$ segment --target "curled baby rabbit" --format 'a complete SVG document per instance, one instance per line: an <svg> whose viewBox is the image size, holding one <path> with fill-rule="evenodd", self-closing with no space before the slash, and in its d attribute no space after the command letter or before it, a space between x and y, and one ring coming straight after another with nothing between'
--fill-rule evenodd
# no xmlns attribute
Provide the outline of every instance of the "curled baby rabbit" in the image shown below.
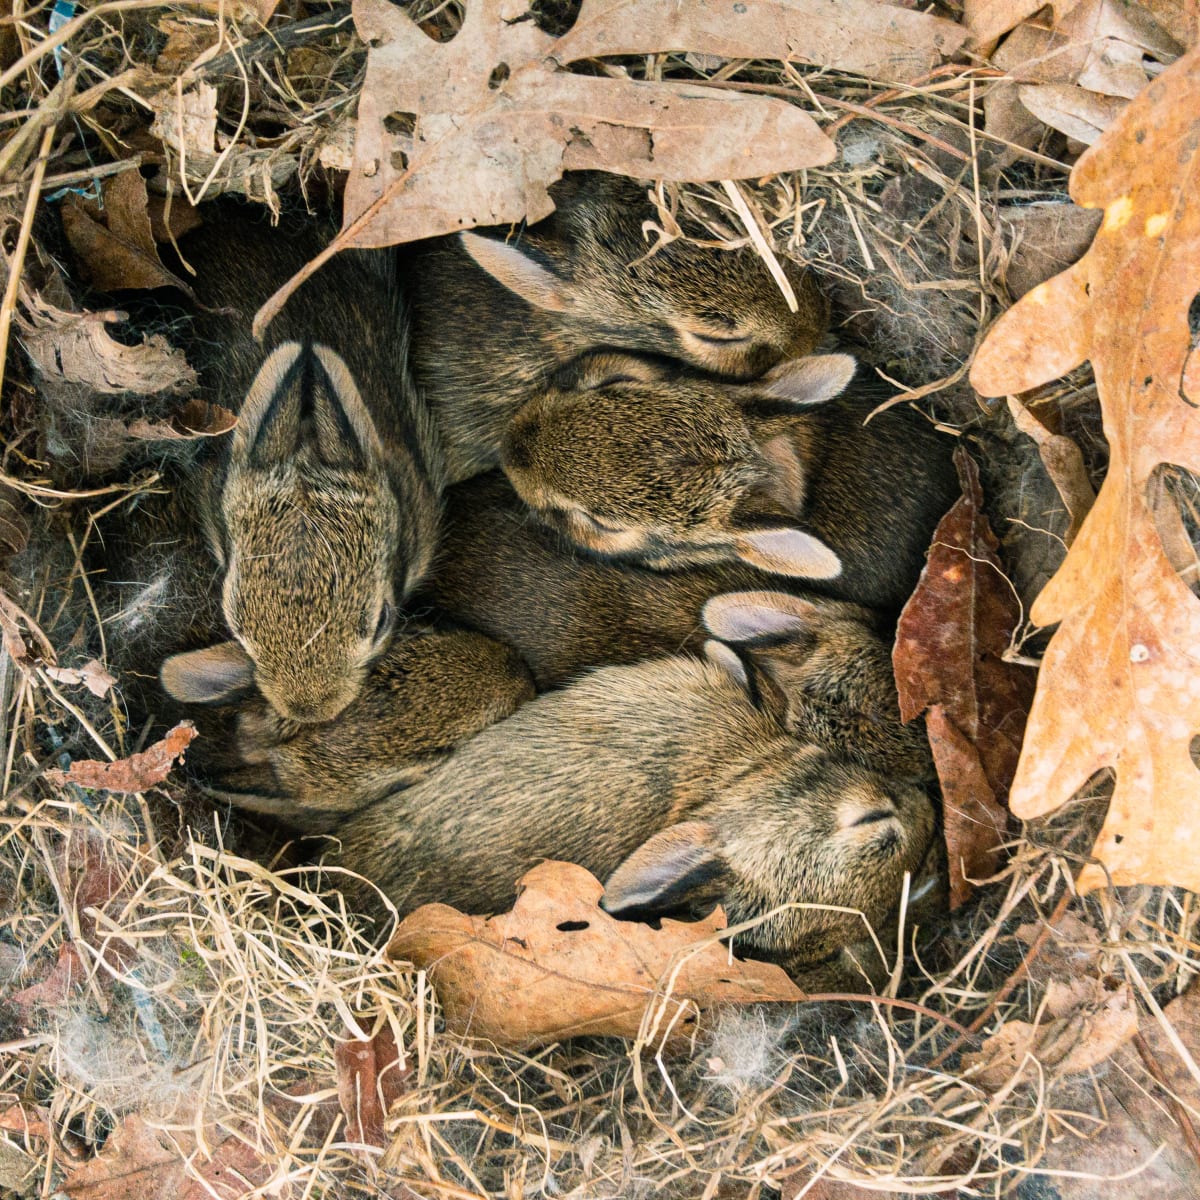
<svg viewBox="0 0 1200 1200"><path fill-rule="evenodd" d="M643 185L605 173L570 173L550 190L557 209L546 219L521 231L472 232L420 244L406 251L404 260L415 279L413 356L419 382L443 427L453 482L495 466L506 422L559 366L596 347L613 347L662 354L728 378L749 379L782 359L811 352L827 329L827 305L809 275L792 262L784 265L799 303L793 313L757 254L750 248L725 252L676 239L652 254L643 227L658 217Z"/></svg>
<svg viewBox="0 0 1200 1200"><path fill-rule="evenodd" d="M876 636L863 623L857 645L840 621L827 623L817 607L796 609L790 597L765 594L728 602L713 619L719 630L753 634L738 650L734 670L724 649L708 660L675 656L592 671L563 690L544 694L464 744L421 782L363 810L338 827L339 863L373 881L402 912L435 900L475 913L502 910L512 902L516 879L545 857L577 862L606 882L605 907L616 915L650 919L723 904L731 923L767 918L736 940L738 950L777 959L807 985L860 985L883 970L866 924L882 936L894 921L906 871L914 877L913 894L932 895L939 877L932 804L923 786L869 767L872 737L859 738L851 723L827 741L802 739L788 730L806 726L800 711L826 681L840 695L827 671L839 661L855 674L860 652L874 661L879 652ZM785 694L790 711L784 717L743 668L767 628L771 630L772 678Z"/></svg>
<svg viewBox="0 0 1200 1200"><path fill-rule="evenodd" d="M848 355L827 355L787 361L751 384L733 384L697 377L659 360L604 353L584 358L565 370L515 417L504 438L503 467L519 494L543 520L551 522L576 544L603 557L643 563L656 569L737 560L766 572L804 578L823 593L895 613L915 587L933 529L957 493L946 440L918 413L892 408L863 423L881 398L874 389L852 384L856 362Z"/></svg>
<svg viewBox="0 0 1200 1200"><path fill-rule="evenodd" d="M220 225L185 238L184 251L199 267L196 291L203 306L193 329L207 396L239 410L238 426L219 454L190 484L210 548L222 569L222 610L233 640L170 658L163 668L163 686L177 700L214 702L254 684L283 718L299 722L329 721L357 696L371 663L388 643L397 610L428 572L436 540L443 483L440 446L408 372L407 315L385 257L338 256L299 290L268 329L266 357L249 336L255 308L320 246L315 236L284 237L235 210Z"/></svg>
<svg viewBox="0 0 1200 1200"><path fill-rule="evenodd" d="M635 663L645 658L686 651L700 655L707 636L700 619L707 599L724 591L775 589L779 580L736 561L662 573L632 563L604 561L580 552L559 532L533 519L502 473L492 472L461 483L447 490L442 542L429 583L415 603L428 601L455 621L513 645L528 664L540 690L560 685L590 666ZM814 603L829 606L837 602L811 597ZM866 619L863 608L844 606Z"/></svg>
<svg viewBox="0 0 1200 1200"><path fill-rule="evenodd" d="M457 745L482 729L507 717L535 694L529 673L514 650L475 632L418 627L401 630L372 669L361 694L330 725L301 724L281 718L271 706L256 698L246 698L238 709L232 745L204 748L192 758L200 775L216 781L209 792L239 807L270 815L308 834L333 830L348 813L422 778Z"/></svg>

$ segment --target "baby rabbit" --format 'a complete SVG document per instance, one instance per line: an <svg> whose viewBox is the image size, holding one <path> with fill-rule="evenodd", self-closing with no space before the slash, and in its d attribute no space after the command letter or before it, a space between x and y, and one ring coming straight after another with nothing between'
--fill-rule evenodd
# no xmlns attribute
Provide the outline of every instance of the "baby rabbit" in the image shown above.
<svg viewBox="0 0 1200 1200"><path fill-rule="evenodd" d="M934 527L958 493L945 440L917 413L892 408L863 425L881 396L861 385L839 397L854 375L855 361L843 354L786 361L754 383L738 385L697 378L659 360L604 353L587 357L565 368L511 423L503 442L502 465L523 500L578 545L602 557L639 562L657 569L738 560L767 572L804 578L827 594L895 613L915 586Z"/></svg>
<svg viewBox="0 0 1200 1200"><path fill-rule="evenodd" d="M506 241L503 232L473 232L419 244L403 252L415 284L413 361L419 383L439 419L446 443L451 483L496 466L506 423L558 368L585 351L611 346L671 356L716 375L737 379L751 378L782 359L811 352L827 329L827 306L811 277L791 262L784 265L800 306L793 314L759 257L750 247L729 253L675 240L651 255L643 227L658 218L643 185L606 173L569 173L550 190L557 207L553 215Z"/></svg>
<svg viewBox="0 0 1200 1200"><path fill-rule="evenodd" d="M237 806L270 815L310 833L332 831L343 816L422 778L458 744L489 725L504 719L535 694L529 673L514 650L479 633L418 627L400 631L372 669L363 691L333 723L320 726L284 720L272 707L258 700L241 705L232 746L200 747L200 754L192 756L200 775L220 778L210 793Z"/></svg>
<svg viewBox="0 0 1200 1200"><path fill-rule="evenodd" d="M735 590L778 590L778 579L736 561L662 573L628 562L606 562L580 552L558 532L532 518L501 472L492 472L461 483L447 490L442 541L429 583L414 603L428 602L457 622L514 645L529 666L540 690L562 685L586 667L637 662L645 658L685 651L700 654L706 637L699 615L706 600L719 593ZM864 620L870 620L865 609L843 605ZM812 599L831 610L837 601Z"/></svg>
<svg viewBox="0 0 1200 1200"><path fill-rule="evenodd" d="M773 958L808 981L859 982L880 969L863 919L882 932L893 919L905 871L913 875L913 896L933 893L938 878L932 803L923 788L929 761L919 734L899 726L886 650L865 625L840 617L828 621L818 607L779 593L720 596L705 611L712 630L734 640L714 649L711 660L671 657L594 671L561 691L544 694L467 742L416 786L389 795L338 826L339 863L373 881L403 912L439 900L471 912L501 911L512 902L516 878L544 857L578 862L606 881L605 908L615 915L650 918L724 904L731 924L763 916L781 905L791 905L737 938L740 950Z"/></svg>
<svg viewBox="0 0 1200 1200"><path fill-rule="evenodd" d="M417 396L408 371L407 315L387 256L339 255L300 290L269 328L267 357L249 334L254 309L320 246L307 226L298 238L273 232L233 209L226 218L185 238L183 252L200 267L194 287L201 306L192 327L207 397L241 411L235 433L187 483L189 505L204 526L211 551L223 568L222 609L234 640L175 656L164 665L163 685L176 700L215 702L254 683L283 717L298 722L328 722L359 693L371 662L388 643L397 610L428 572L437 536L443 481L441 454L431 419Z"/></svg>

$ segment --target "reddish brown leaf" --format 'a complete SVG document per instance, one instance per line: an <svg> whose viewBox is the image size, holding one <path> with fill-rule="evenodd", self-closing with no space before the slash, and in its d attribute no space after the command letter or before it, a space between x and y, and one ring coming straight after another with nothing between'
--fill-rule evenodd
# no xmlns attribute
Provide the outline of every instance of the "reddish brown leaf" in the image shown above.
<svg viewBox="0 0 1200 1200"><path fill-rule="evenodd" d="M1019 607L996 555L997 542L982 511L982 493L975 464L960 446L955 457L964 494L938 525L918 587L900 615L893 658L903 719L907 722L930 709L927 721L947 813L946 833L955 903L969 895L966 878L990 875L995 866L995 848L1003 836L1004 821L1000 807L1015 771L1026 714L1034 686L1031 672L1002 660L1019 619Z"/></svg>
<svg viewBox="0 0 1200 1200"><path fill-rule="evenodd" d="M951 722L940 704L934 704L926 712L926 727L943 795L944 831L948 854L951 908L956 908L968 899L973 889L970 881L986 879L1000 866L1001 847L1007 836L1007 813L998 802L984 771L977 750Z"/></svg>
<svg viewBox="0 0 1200 1200"><path fill-rule="evenodd" d="M346 1120L346 1140L381 1147L388 1145L383 1123L390 1105L404 1092L403 1081L411 1072L411 1067L401 1067L395 1038L390 1026L386 1025L369 1042L349 1041L337 1043L334 1047L334 1057L337 1070L339 1102Z"/></svg>
<svg viewBox="0 0 1200 1200"><path fill-rule="evenodd" d="M161 740L145 751L114 762L105 762L94 760L81 760L74 762L66 772L55 769L46 772L46 777L58 785L69 783L84 787L117 792L132 793L143 791L160 783L167 777L175 761L180 758L198 732L191 721L183 721L177 725Z"/></svg>
<svg viewBox="0 0 1200 1200"><path fill-rule="evenodd" d="M63 229L93 286L102 291L175 287L192 296L190 287L165 267L159 257L148 210L148 197L145 182L138 170L134 169L110 177L103 182L103 207L90 206L72 195L62 206Z"/></svg>
<svg viewBox="0 0 1200 1200"><path fill-rule="evenodd" d="M1189 363L1194 357L1187 316L1198 289L1194 265L1200 257L1200 207L1194 202L1200 177L1200 51L1191 51L1146 88L1099 143L1081 159L1070 180L1073 199L1106 214L1092 247L1074 267L1035 289L997 322L976 357L971 382L984 395L1007 395L1037 387L1089 360L1094 370L1111 462L1099 494L1061 568L1030 609L1035 623L1059 626L1046 651L1012 799L1013 812L1028 819L1057 809L1103 767L1116 768L1116 789L1093 854L1102 865L1085 867L1077 882L1083 890L1109 884L1162 883L1200 890L1200 824L1195 817L1200 778L1189 749L1200 728L1200 604L1175 570L1161 540L1151 495L1155 475L1163 462L1200 472L1200 413Z"/></svg>
<svg viewBox="0 0 1200 1200"><path fill-rule="evenodd" d="M511 912L490 918L467 916L446 905L432 904L419 908L402 922L389 946L389 954L427 970L438 992L449 1029L506 1045L527 1046L589 1033L635 1037L652 1006L659 1020L651 1039L657 1041L669 1033L688 1035L695 1029L697 1011L720 1004L802 1000L804 995L778 966L730 959L727 948L714 937L726 924L720 909L705 920L689 924L665 919L658 930L636 922L615 920L598 907L604 888L585 868L551 860L529 871L520 882L522 890Z"/></svg>

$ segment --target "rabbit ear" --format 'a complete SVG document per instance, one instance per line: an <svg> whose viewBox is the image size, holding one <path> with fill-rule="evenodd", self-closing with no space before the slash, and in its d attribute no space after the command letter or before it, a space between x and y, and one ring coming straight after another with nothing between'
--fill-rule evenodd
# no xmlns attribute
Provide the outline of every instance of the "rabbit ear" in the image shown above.
<svg viewBox="0 0 1200 1200"><path fill-rule="evenodd" d="M734 537L734 550L738 559L769 573L814 579L832 579L841 574L842 564L836 553L820 539L795 528L766 528L741 532Z"/></svg>
<svg viewBox="0 0 1200 1200"><path fill-rule="evenodd" d="M232 699L254 685L254 664L238 642L228 641L204 649L174 655L164 661L159 673L163 689L176 700L187 703L216 703Z"/></svg>
<svg viewBox="0 0 1200 1200"><path fill-rule="evenodd" d="M786 361L768 371L763 378L752 386L754 392L801 406L807 406L825 402L841 394L853 378L857 368L856 360L847 353L809 356Z"/></svg>
<svg viewBox="0 0 1200 1200"><path fill-rule="evenodd" d="M475 262L498 282L536 308L556 312L567 312L575 307L575 299L567 282L523 250L509 243L464 230L459 236L463 246Z"/></svg>
<svg viewBox="0 0 1200 1200"><path fill-rule="evenodd" d="M327 466L363 470L383 460L382 443L345 362L328 347L289 342L278 347L263 363L248 393L235 434L232 455L234 465L263 470L292 459L303 447L310 447L318 461Z"/></svg>
<svg viewBox="0 0 1200 1200"><path fill-rule="evenodd" d="M740 687L749 692L750 686L746 666L738 652L720 641L709 639L703 644L703 653L708 662L720 668Z"/></svg>
<svg viewBox="0 0 1200 1200"><path fill-rule="evenodd" d="M758 591L742 591L710 597L702 609L702 621L711 634L725 642L751 642L796 634L811 629L819 614L817 607L807 600L782 592Z"/></svg>
<svg viewBox="0 0 1200 1200"><path fill-rule="evenodd" d="M631 854L607 880L601 906L609 914L629 919L650 919L693 907L715 904L724 894L731 875L717 830L708 822L690 821L672 826L654 835Z"/></svg>

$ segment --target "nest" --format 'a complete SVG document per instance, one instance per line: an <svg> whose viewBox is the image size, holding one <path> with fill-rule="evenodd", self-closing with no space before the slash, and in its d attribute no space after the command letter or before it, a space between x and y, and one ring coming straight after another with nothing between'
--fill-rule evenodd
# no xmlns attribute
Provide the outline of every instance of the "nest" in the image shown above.
<svg viewBox="0 0 1200 1200"><path fill-rule="evenodd" d="M118 684L96 696L62 674L103 652L116 615L99 610L84 562L111 512L157 482L152 472L78 485L82 431L95 423L67 394L49 399L9 332L35 325L34 291L57 331L81 319L53 206L135 163L158 192L202 199L233 191L278 213L285 203L328 209L349 153L365 55L344 6L299 5L264 31L242 10L126 3L93 6L58 38L41 9L8 24L0 182L6 288L0 318L6 405L0 534L9 558L0 610L6 802L0 830L0 972L7 999L0 1066L0 1190L46 1197L107 1142L122 1146L136 1115L180 1170L214 1194L438 1196L789 1197L845 1180L885 1193L997 1195L1040 1173L1053 1143L1094 1136L1103 1126L1102 1065L1080 1074L1025 1058L985 1086L963 1071L963 1060L1000 1021L1039 1021L1055 966L1081 953L1132 987L1154 1014L1190 982L1198 958L1192 897L1145 887L1076 898L1071 884L1106 806L1104 781L1053 819L1021 828L1005 865L908 968L902 990L915 1009L859 1001L730 1012L681 1058L655 1054L655 1047L586 1038L524 1056L444 1034L426 977L389 962L341 905L336 876L288 865L287 851L235 812L214 813L180 781L129 797L52 783L45 772L78 757L121 758L151 740L155 714L136 713ZM1066 516L1030 444L963 383L973 349L1029 261L1009 218L1033 202L1065 202L1061 141L1019 155L990 141L976 120L989 71L947 67L909 89L789 66L661 56L630 71L755 88L795 99L828 118L841 152L834 164L742 188L780 253L797 255L819 272L849 337L901 394L972 445L1013 582L1026 605L1060 561ZM221 151L209 161L182 161L149 130L155 100L183 75L218 89ZM719 186L659 188L662 234L687 213L719 244L743 244L747 235ZM1082 375L1055 388L1063 423L1098 478L1105 460L1090 380ZM397 1059L376 1077L347 1056L388 1044ZM418 15L454 25L454 8L425 2ZM1024 630L1012 654L1036 655L1037 637ZM1153 1059L1126 1068L1154 1088ZM564 20L565 5L540 5L546 24ZM152 580L138 594L154 622Z"/></svg>

